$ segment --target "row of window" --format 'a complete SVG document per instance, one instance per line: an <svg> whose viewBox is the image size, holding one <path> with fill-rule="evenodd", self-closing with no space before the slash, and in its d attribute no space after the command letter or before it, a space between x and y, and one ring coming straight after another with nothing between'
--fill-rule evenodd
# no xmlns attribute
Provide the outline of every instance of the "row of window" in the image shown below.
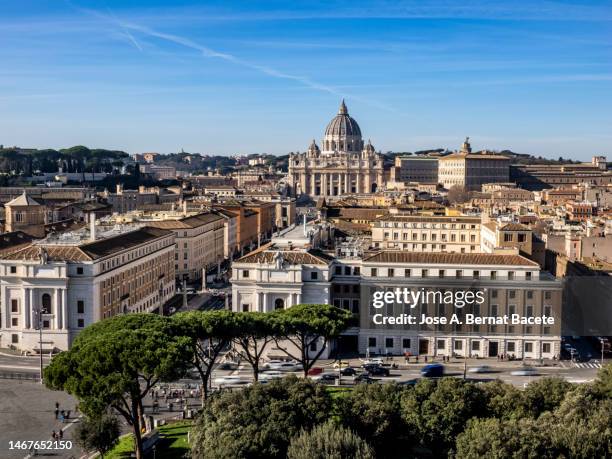
<svg viewBox="0 0 612 459"><path fill-rule="evenodd" d="M420 222L414 223L384 222L379 226L387 228L407 228L440 229L468 229L477 230L477 224L468 224L446 223L434 223Z"/></svg>
<svg viewBox="0 0 612 459"><path fill-rule="evenodd" d="M419 240L419 233L413 233L401 232L401 240ZM445 242L449 241L452 242L457 242L457 234L453 233L450 234L450 238L449 240L446 233L440 233L440 241ZM420 233L420 241L428 241L428 233L424 233ZM459 242L467 242L467 234L459 234ZM469 242L477 242L477 235L472 233L469 237ZM400 240L400 233L394 231L392 238L395 241ZM437 241L437 233L431 233L429 240L433 241ZM390 233L385 231L383 237L384 240L390 240L391 237ZM411 238L408 236L412 236Z"/></svg>
<svg viewBox="0 0 612 459"><path fill-rule="evenodd" d="M422 250L427 250L431 247L432 250L438 250L438 244L434 243L430 244L424 243L421 244L417 243L397 243L389 242L386 244L388 248L397 248L401 247L404 249L408 249L412 248L413 251ZM445 252L447 248L446 244L439 244L440 251ZM476 245L470 245L470 252L475 252L477 249ZM450 252L457 253L457 246L451 246ZM460 253L466 253L466 247L460 247L459 250ZM382 245L378 242L374 242L374 247L379 247Z"/></svg>
<svg viewBox="0 0 612 459"><path fill-rule="evenodd" d="M384 347L387 349L391 349L395 348L395 338L391 337L384 337ZM516 352L517 347L517 343L513 341L508 341L506 344L506 352L509 353ZM405 351L411 350L412 338L402 338L402 348ZM523 348L525 353L532 353L534 349L534 342L527 341L523 343ZM436 339L436 350L446 350L447 340L445 339ZM464 340L455 340L453 344L454 351L464 351ZM542 353L550 354L552 350L552 343L548 342L543 342L541 348ZM378 342L377 337L368 337L368 348L378 348ZM471 351L481 351L481 341L475 340L471 342Z"/></svg>
<svg viewBox="0 0 612 459"><path fill-rule="evenodd" d="M468 278L470 276L464 275L464 270L449 270L449 271L442 269L437 270L437 276L430 276L431 272L427 269L421 269L421 277L455 278L457 279ZM402 270L393 268L381 269L371 267L370 272L371 277L402 277ZM415 277L415 270L414 270L408 268L403 270L403 277ZM482 279L480 271L474 270L471 275L471 279ZM507 271L506 274L508 280L515 280L515 271ZM489 277L492 281L498 278L498 271L490 271ZM525 280L531 280L533 276L533 273L529 271L525 273Z"/></svg>

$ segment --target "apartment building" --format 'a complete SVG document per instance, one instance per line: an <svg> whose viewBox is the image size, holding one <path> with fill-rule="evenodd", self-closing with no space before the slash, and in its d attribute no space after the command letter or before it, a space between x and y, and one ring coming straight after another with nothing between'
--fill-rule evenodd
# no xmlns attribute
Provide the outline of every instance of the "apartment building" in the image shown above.
<svg viewBox="0 0 612 459"><path fill-rule="evenodd" d="M494 357L504 354L518 358L552 358L560 354L562 282L540 269L538 264L518 254L419 253L403 251L384 251L360 257L336 258L314 249L281 249L277 247L267 247L237 260L232 267L233 310L269 312L301 303L317 303L332 304L349 310L359 318L359 327L351 327L330 348L373 355L405 355ZM554 324L541 325L505 324L457 324L444 326L379 324L373 319L376 313L392 318L408 313L432 316L445 316L455 312L464 320L467 314L496 317L515 314L526 317L546 316L555 318ZM373 307L374 292L392 292L397 289L438 292L440 296L448 292L482 292L482 304L460 307L437 300L421 302L414 310L405 304L391 303L380 309Z"/></svg>
<svg viewBox="0 0 612 459"><path fill-rule="evenodd" d="M532 232L530 228L519 223L509 222L500 222L492 221L483 224L481 234L481 251L485 253L490 253L507 251L531 255L533 251L532 242Z"/></svg>
<svg viewBox="0 0 612 459"><path fill-rule="evenodd" d="M456 216L437 216L388 214L378 218L372 222L372 244L374 248L411 251L412 252L439 252L472 253L480 252L480 243L481 221L480 217Z"/></svg>
<svg viewBox="0 0 612 459"><path fill-rule="evenodd" d="M415 253L395 251L378 253L364 258L361 267L361 305L359 343L359 353L409 355L493 357L503 354L520 358L552 358L559 355L561 338L562 282L547 273L541 272L538 264L519 255ZM443 294L462 291L481 292L484 300L482 304L460 307L442 302L433 294L430 302L420 302L415 309L404 303L388 303L381 309L373 307L372 299L375 291L391 292L398 288L413 291L429 291ZM387 317L396 317L405 314L448 316L456 312L463 323L436 326L424 324L406 325L376 324L374 314L382 314ZM546 316L555 318L554 325L478 325L465 323L469 313L479 316L496 317L515 314L528 317Z"/></svg>
<svg viewBox="0 0 612 459"><path fill-rule="evenodd" d="M480 153L472 153L468 137L463 144L460 151L446 156L440 157L438 161L439 168L438 175L438 180L444 187L449 189L454 186L462 187L471 191L477 191L481 190L483 184L486 184L509 181L509 173L510 159L506 156L489 153L485 151Z"/></svg>
<svg viewBox="0 0 612 459"><path fill-rule="evenodd" d="M434 184L438 183L438 157L416 156L403 156L401 157L396 157L394 165L391 169L390 174L390 180L393 182L412 182Z"/></svg>
<svg viewBox="0 0 612 459"><path fill-rule="evenodd" d="M88 325L117 314L133 312L151 312L157 309L174 295L175 287L174 258L174 234L170 231L157 228L144 227L136 230L88 242L64 237L37 242L0 256L0 347L12 346L24 350L41 350L39 323L42 327L42 350L46 352L53 349L66 350L80 331Z"/></svg>
<svg viewBox="0 0 612 459"><path fill-rule="evenodd" d="M203 270L212 267L224 259L226 250L225 241L225 219L218 214L210 212L206 212L177 219L169 219L147 222L148 226L170 230L175 234L175 240L176 248L174 256L176 277L180 280L194 281L202 278Z"/></svg>

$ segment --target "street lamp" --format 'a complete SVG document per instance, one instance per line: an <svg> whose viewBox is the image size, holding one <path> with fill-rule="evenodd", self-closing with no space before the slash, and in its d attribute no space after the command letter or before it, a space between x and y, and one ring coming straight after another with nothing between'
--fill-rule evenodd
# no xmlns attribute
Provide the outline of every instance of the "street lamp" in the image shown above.
<svg viewBox="0 0 612 459"><path fill-rule="evenodd" d="M38 319L36 321L39 333L39 344L40 366L40 379L41 385L43 382L43 352L42 345L43 347L42 332L43 325L42 318L42 307L38 306L35 310L35 315Z"/></svg>
<svg viewBox="0 0 612 459"><path fill-rule="evenodd" d="M601 349L601 364L603 367L604 361L604 340L603 338L599 338Z"/></svg>

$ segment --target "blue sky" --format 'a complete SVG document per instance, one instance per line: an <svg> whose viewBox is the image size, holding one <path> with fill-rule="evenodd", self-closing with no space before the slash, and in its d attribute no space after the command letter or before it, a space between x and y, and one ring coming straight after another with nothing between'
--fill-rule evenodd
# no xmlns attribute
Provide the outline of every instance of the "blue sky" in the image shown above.
<svg viewBox="0 0 612 459"><path fill-rule="evenodd" d="M319 139L343 96L365 135L380 150L410 151L439 147L457 148L467 134L475 148L505 149L545 156L586 159L595 154L612 155L612 1L400 1L216 2L109 0L0 1L0 144L58 148L76 144L121 149L131 152L181 150L220 154L267 152L279 154L306 149L312 138Z"/></svg>

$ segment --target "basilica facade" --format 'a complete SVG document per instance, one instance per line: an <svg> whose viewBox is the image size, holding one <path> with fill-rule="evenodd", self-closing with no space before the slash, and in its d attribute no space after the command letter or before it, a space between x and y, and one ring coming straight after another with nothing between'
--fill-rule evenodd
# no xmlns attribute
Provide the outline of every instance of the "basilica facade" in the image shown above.
<svg viewBox="0 0 612 459"><path fill-rule="evenodd" d="M378 154L370 142L364 144L360 128L356 121L349 115L345 102L342 100L338 113L327 125L322 142L322 150L313 140L307 151L303 153L291 154L289 160L289 182L295 196L306 195L312 198L326 197L354 193L373 193L382 187L384 178L384 169L382 155Z"/></svg>

